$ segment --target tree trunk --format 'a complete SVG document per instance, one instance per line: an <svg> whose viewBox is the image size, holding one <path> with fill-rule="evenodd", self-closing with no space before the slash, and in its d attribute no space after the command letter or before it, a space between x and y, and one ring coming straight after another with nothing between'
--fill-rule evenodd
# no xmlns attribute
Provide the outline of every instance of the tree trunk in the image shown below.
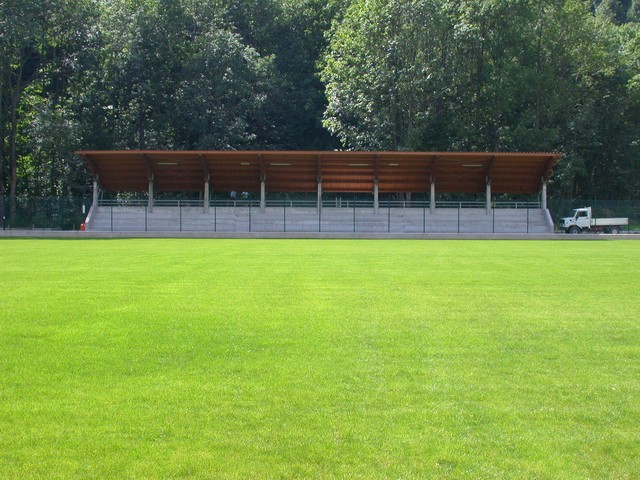
<svg viewBox="0 0 640 480"><path fill-rule="evenodd" d="M10 214L11 220L15 219L16 213L17 177L17 148L16 150L18 127L18 109L19 101L22 90L22 80L24 63L22 63L19 69L11 94L11 114L10 123L11 121L9 144L10 180L9 202Z"/></svg>
<svg viewBox="0 0 640 480"><path fill-rule="evenodd" d="M475 131L477 135L481 129L480 125L482 112L482 103L481 99L482 95L482 88L484 69L484 45L485 29L483 23L481 33L481 37L476 55L475 87Z"/></svg>
<svg viewBox="0 0 640 480"><path fill-rule="evenodd" d="M0 221L4 230L5 226L5 220L6 216L5 213L4 190L4 164L5 160L4 153L4 136L5 132L4 127L4 110L3 112L4 104L3 102L4 98L4 79L0 76ZM1 75L4 72L0 72Z"/></svg>

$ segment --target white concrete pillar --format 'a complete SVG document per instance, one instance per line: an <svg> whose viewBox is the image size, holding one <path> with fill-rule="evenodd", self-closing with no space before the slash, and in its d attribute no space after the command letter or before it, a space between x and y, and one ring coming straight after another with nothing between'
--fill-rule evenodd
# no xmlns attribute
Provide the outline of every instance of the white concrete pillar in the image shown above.
<svg viewBox="0 0 640 480"><path fill-rule="evenodd" d="M149 180L148 202L148 212L151 213L153 212L154 200L154 181L152 176Z"/></svg>
<svg viewBox="0 0 640 480"><path fill-rule="evenodd" d="M266 205L266 183L264 179L261 180L260 201L260 209L261 213L265 213Z"/></svg>
<svg viewBox="0 0 640 480"><path fill-rule="evenodd" d="M210 203L210 182L208 178L206 181L205 179L204 192L203 204L204 208L204 213L209 213Z"/></svg>
<svg viewBox="0 0 640 480"><path fill-rule="evenodd" d="M486 212L489 213L491 212L491 183L489 179L487 179L486 186Z"/></svg>
<svg viewBox="0 0 640 480"><path fill-rule="evenodd" d="M99 187L98 180L96 177L93 182L93 191L92 208L95 208L94 209L98 207L99 193Z"/></svg>
<svg viewBox="0 0 640 480"><path fill-rule="evenodd" d="M547 210L547 182L543 180L542 184L541 201L543 210Z"/></svg>
<svg viewBox="0 0 640 480"><path fill-rule="evenodd" d="M374 213L378 214L379 208L379 189L378 182L376 179L374 182Z"/></svg>
<svg viewBox="0 0 640 480"><path fill-rule="evenodd" d="M323 182L319 181L317 183L317 208L319 212L322 208L322 183Z"/></svg>
<svg viewBox="0 0 640 480"><path fill-rule="evenodd" d="M436 203L436 198L435 181L431 180L430 191L430 213L433 214L435 213Z"/></svg>

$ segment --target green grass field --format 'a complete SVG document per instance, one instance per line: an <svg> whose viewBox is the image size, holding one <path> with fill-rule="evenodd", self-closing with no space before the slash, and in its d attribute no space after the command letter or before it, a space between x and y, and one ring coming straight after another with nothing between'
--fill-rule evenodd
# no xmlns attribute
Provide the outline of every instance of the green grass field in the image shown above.
<svg viewBox="0 0 640 480"><path fill-rule="evenodd" d="M11 240L0 240L0 478L497 478L632 479L640 476L640 241L572 241L140 240Z"/></svg>

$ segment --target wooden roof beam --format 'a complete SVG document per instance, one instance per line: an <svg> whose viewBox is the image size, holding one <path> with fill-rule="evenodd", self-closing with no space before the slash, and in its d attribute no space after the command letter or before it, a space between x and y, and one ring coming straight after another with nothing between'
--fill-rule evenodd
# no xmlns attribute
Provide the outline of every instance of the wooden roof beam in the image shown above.
<svg viewBox="0 0 640 480"><path fill-rule="evenodd" d="M486 183L491 183L493 173L495 164L497 158L494 154L489 161L487 174L486 177Z"/></svg>
<svg viewBox="0 0 640 480"><path fill-rule="evenodd" d="M258 154L258 160L260 172L260 179L261 183L266 181L266 171L265 162L264 158L262 154Z"/></svg>
<svg viewBox="0 0 640 480"><path fill-rule="evenodd" d="M144 164L145 168L147 172L148 181L153 181L155 176L154 174L155 174L154 170L148 157L146 154L142 154L141 158Z"/></svg>
<svg viewBox="0 0 640 480"><path fill-rule="evenodd" d="M430 182L435 184L436 180L436 172L438 164L438 161L440 157L436 155L432 157L431 165Z"/></svg>
<svg viewBox="0 0 640 480"><path fill-rule="evenodd" d="M82 153L78 153L78 157L79 155L85 162L89 168L91 174L94 181L98 181L100 174L97 163L88 155Z"/></svg>
<svg viewBox="0 0 640 480"><path fill-rule="evenodd" d="M205 182L210 181L210 172L207 160L205 159L203 154L198 154L199 159L203 172L203 174Z"/></svg>
<svg viewBox="0 0 640 480"><path fill-rule="evenodd" d="M557 159L553 157L550 157L546 163L541 177L541 181L543 182L547 182L555 165L557 161Z"/></svg>

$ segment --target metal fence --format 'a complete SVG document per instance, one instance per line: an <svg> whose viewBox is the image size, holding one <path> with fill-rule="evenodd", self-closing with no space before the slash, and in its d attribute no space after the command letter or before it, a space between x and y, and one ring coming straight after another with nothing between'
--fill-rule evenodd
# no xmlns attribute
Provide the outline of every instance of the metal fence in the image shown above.
<svg viewBox="0 0 640 480"><path fill-rule="evenodd" d="M72 230L79 229L89 210L91 199L78 197L18 197L14 203L10 202L8 198L4 199L0 214L3 229L38 229L61 230Z"/></svg>
<svg viewBox="0 0 640 480"><path fill-rule="evenodd" d="M374 201L365 199L345 199L338 197L331 199L323 199L322 208L374 208ZM306 208L317 208L317 200L288 199L266 199L265 207ZM210 199L209 208L220 207L247 207L260 208L260 199ZM381 200L378 208L410 208L419 209L430 208L430 200ZM180 208L193 207L204 207L205 203L201 200L195 199L162 199L153 201L154 207L176 207ZM148 199L125 199L99 199L99 207L144 207L148 205ZM492 203L492 208L519 209L528 209L541 208L541 203L537 201L498 201ZM485 208L485 201L459 201L448 200L436 202L436 208Z"/></svg>
<svg viewBox="0 0 640 480"><path fill-rule="evenodd" d="M91 197L19 197L12 205L7 197L0 206L1 229L53 229L68 230L79 229L88 214L91 204ZM573 209L590 205L597 217L628 217L630 221L629 230L640 230L640 200L556 199L550 198L547 203L556 226L562 217L570 215ZM374 208L373 199L359 199L335 197L323 199L322 207L354 210L357 216L357 209ZM284 198L267 198L265 206L283 208L283 217L286 218L287 210L317 207L316 199ZM210 200L210 209L230 206L256 209L260 208L260 199L239 199L216 198ZM417 210L430 208L429 200L380 200L379 209L399 208ZM203 201L198 199L155 199L154 205L180 208L203 207ZM435 208L454 208L462 210L469 208L483 208L486 204L482 201L437 200ZM132 206L145 207L148 201L143 198L113 198L100 200L100 205L113 207ZM531 209L540 208L540 203L535 201L494 201L491 206L495 209Z"/></svg>
<svg viewBox="0 0 640 480"><path fill-rule="evenodd" d="M99 202L98 214L90 223L90 229L99 231L228 232L294 232L411 233L515 233L548 232L546 219L529 213L541 210L540 202L516 201L494 202L490 211L485 213L486 201L436 201L435 212L447 212L433 217L430 201L387 200L378 202L377 210L373 200L363 200L336 198L323 200L320 210L315 200L288 199L270 199L265 202L263 211L260 200L252 199L215 199L210 201L208 207L200 200L170 200L154 201L152 209L146 199L104 199ZM519 212L516 216L511 215L515 210Z"/></svg>

